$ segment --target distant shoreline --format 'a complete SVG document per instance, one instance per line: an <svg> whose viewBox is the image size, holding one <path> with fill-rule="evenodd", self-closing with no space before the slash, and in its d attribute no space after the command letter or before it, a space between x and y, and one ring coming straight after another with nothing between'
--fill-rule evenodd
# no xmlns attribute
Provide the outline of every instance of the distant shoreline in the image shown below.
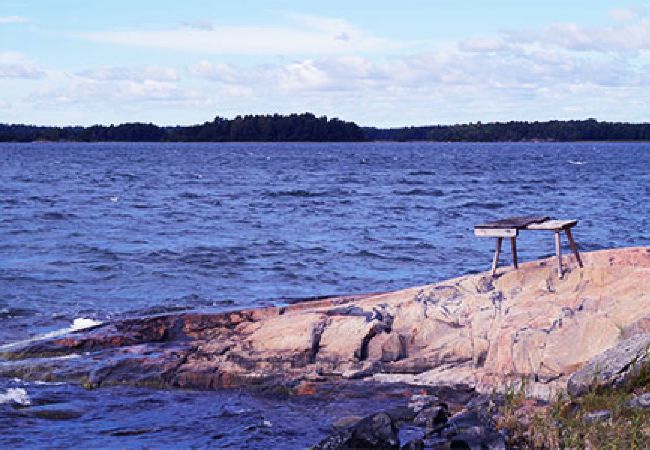
<svg viewBox="0 0 650 450"><path fill-rule="evenodd" d="M603 122L595 119L535 122L519 121L426 126L393 128L361 127L355 123L325 116L318 117L310 113L284 115L256 115L238 116L233 119L218 118L202 124L183 126L160 126L150 123L126 123L118 125L68 126L43 126L19 124L0 124L0 142L324 142L480 142L484 143L523 142L535 143L554 142L650 142L650 123Z"/></svg>
<svg viewBox="0 0 650 450"><path fill-rule="evenodd" d="M635 143L644 144L650 144L650 139L646 140L547 140L543 141L539 140L504 141L445 141L423 140L394 140L328 141L128 141L124 140L102 141L87 141L53 140L15 141L0 141L0 145L7 144L114 144L118 143L129 144L243 144L328 144L343 143L352 144L375 143L398 144L426 143L437 144L459 144L463 143L476 144L585 144L631 144Z"/></svg>

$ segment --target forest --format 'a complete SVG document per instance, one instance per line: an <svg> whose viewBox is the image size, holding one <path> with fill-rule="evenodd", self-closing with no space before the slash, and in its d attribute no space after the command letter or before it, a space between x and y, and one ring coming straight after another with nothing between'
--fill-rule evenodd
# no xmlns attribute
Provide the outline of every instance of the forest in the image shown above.
<svg viewBox="0 0 650 450"><path fill-rule="evenodd" d="M594 119L562 121L558 120L535 122L519 121L425 126L394 128L361 127L354 123L324 116L318 117L311 113L285 115L254 115L238 116L232 119L217 117L213 120L202 124L183 126L159 126L149 123L127 123L118 125L68 126L63 127L14 124L0 124L0 142L69 141L90 142L113 141L146 142L230 142L243 141L276 142L309 141L317 142L374 141L498 142L503 141L650 141L650 123L605 122Z"/></svg>
<svg viewBox="0 0 650 450"><path fill-rule="evenodd" d="M325 116L318 117L310 113L284 115L256 115L238 116L233 119L217 117L212 121L197 125L183 126L169 126L163 127L152 124L140 123L128 123L117 125L95 125L87 127L76 126L64 127L5 124L0 124L0 142L67 141L91 142L112 141L147 142L215 142L238 141L265 141L269 142L290 141L355 141L366 140L362 130L357 124L335 118L329 119Z"/></svg>
<svg viewBox="0 0 650 450"><path fill-rule="evenodd" d="M537 122L518 121L485 123L480 122L465 124L410 127L384 129L378 128L363 128L366 139L374 140L411 141L417 140L428 141L457 142L540 141L639 141L650 140L650 123L643 123L637 124L631 123L598 121L594 119L561 121L557 120Z"/></svg>

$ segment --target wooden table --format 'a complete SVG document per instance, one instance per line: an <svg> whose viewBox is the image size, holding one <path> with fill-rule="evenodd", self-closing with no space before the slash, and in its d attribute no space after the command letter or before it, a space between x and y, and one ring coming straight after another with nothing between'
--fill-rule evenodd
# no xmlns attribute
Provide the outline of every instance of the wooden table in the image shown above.
<svg viewBox="0 0 650 450"><path fill-rule="evenodd" d="M496 247L492 265L492 277L496 274L503 238L510 238L514 269L518 268L516 239L520 230L540 230L553 231L555 236L555 247L557 259L557 269L559 278L562 278L563 274L561 244L560 240L562 231L564 231L566 235L571 248L575 256L579 266L584 267L576 244L571 233L571 228L577 225L577 220L552 220L546 216L524 216L522 217L513 217L478 225L475 226L475 235L479 237L492 237L497 238Z"/></svg>

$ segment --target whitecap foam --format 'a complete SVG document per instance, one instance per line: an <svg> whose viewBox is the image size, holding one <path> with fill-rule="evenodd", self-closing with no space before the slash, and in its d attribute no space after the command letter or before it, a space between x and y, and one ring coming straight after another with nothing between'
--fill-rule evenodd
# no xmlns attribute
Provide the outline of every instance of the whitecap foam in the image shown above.
<svg viewBox="0 0 650 450"><path fill-rule="evenodd" d="M582 165L586 163L584 161L574 160L570 160L566 161L570 164L575 165Z"/></svg>
<svg viewBox="0 0 650 450"><path fill-rule="evenodd" d="M75 318L71 326L69 327L71 331L76 331L85 329L97 326L102 324L103 322L88 318Z"/></svg>
<svg viewBox="0 0 650 450"><path fill-rule="evenodd" d="M12 381L17 384L24 385L47 386L59 386L68 384L66 382L62 382L42 381L38 380L32 381L24 380L20 378L13 378Z"/></svg>
<svg viewBox="0 0 650 450"><path fill-rule="evenodd" d="M34 337L24 340L6 344L0 346L0 351L6 351L27 344L64 335L73 332L94 327L102 324L103 322L88 318L75 318L70 326L65 328L34 336Z"/></svg>
<svg viewBox="0 0 650 450"><path fill-rule="evenodd" d="M31 401L26 390L22 388L8 388L5 393L0 393L0 404L7 403L13 403L21 405L30 405Z"/></svg>
<svg viewBox="0 0 650 450"><path fill-rule="evenodd" d="M68 383L64 382L49 382L36 380L36 381L33 382L34 385L41 386L58 386L65 385Z"/></svg>

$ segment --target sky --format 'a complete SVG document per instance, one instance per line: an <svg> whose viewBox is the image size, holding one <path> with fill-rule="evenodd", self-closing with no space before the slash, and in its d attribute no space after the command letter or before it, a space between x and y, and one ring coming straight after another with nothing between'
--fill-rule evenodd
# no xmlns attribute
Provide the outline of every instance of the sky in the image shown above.
<svg viewBox="0 0 650 450"><path fill-rule="evenodd" d="M325 1L199 0L169 1L164 0L0 0L0 123L24 123L44 125L83 125L149 121L162 125L203 123L217 116L231 118L237 115L306 112L353 121L361 125L385 127L517 120L586 119L638 122L650 122L650 2L590 0L500 1L436 0L329 0Z"/></svg>

